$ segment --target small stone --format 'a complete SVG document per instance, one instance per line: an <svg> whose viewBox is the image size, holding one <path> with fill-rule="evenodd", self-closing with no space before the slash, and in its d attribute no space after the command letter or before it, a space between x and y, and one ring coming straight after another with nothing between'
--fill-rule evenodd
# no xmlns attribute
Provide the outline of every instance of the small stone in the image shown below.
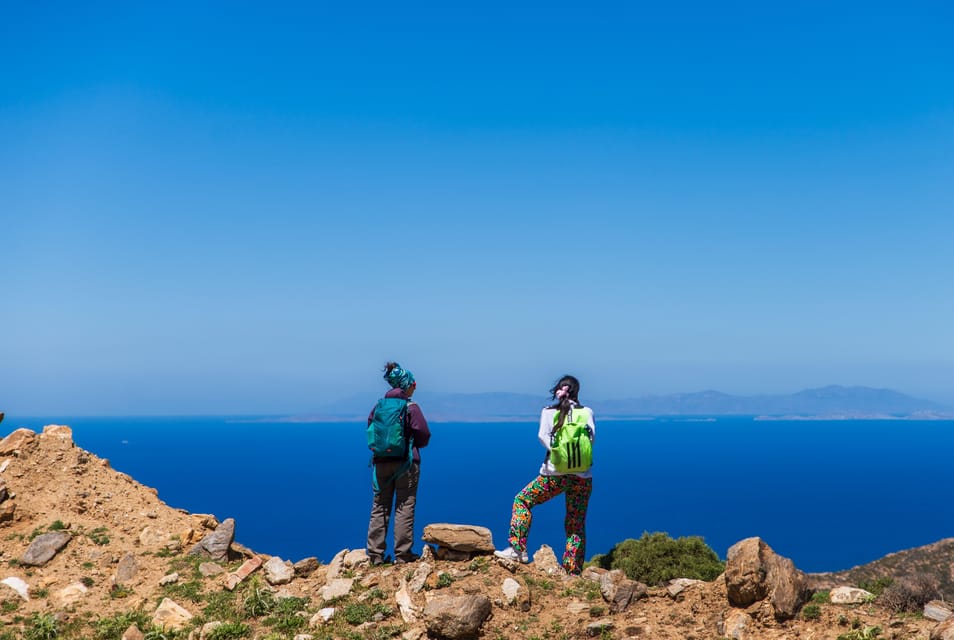
<svg viewBox="0 0 954 640"><path fill-rule="evenodd" d="M159 586L165 586L177 583L181 577L177 572L173 572L162 577L159 582Z"/></svg>

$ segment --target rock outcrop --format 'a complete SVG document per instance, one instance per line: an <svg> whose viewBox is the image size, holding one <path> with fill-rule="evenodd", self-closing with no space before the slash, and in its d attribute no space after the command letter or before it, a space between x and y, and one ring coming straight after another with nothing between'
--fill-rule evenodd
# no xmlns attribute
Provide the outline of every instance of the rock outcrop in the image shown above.
<svg viewBox="0 0 954 640"><path fill-rule="evenodd" d="M754 537L739 541L728 550L725 573L728 599L733 606L744 608L761 601L766 601L773 607L775 618L781 621L793 618L811 595L805 575L796 569L791 560L778 555L760 538Z"/></svg>
<svg viewBox="0 0 954 640"><path fill-rule="evenodd" d="M399 637L405 640L476 638L601 637L682 640L689 638L731 637L737 640L780 640L790 638L833 638L846 631L837 621L848 617L862 629L880 627L900 638L927 637L954 640L954 624L944 602L928 603L924 618L900 617L871 605L842 604L840 589L813 620L797 614L809 593L801 572L756 537L742 541L730 548L725 574L710 582L677 578L662 585L645 586L619 571L588 567L580 577L565 575L552 549L544 544L535 550L531 564L496 562L489 530L475 525L427 525L422 559L406 565L371 566L363 549L343 549L325 566L315 557L294 562L245 548L235 540L241 523L207 514L191 514L162 503L157 492L110 468L109 462L75 446L70 428L51 424L41 434L17 429L0 442L0 625L18 637L39 637L35 621L76 626L76 638L95 637L97 619L121 625L111 636L133 640L169 634L156 629L179 629L177 637L199 639L246 632L225 616L215 619L217 608L231 607L252 640L273 634L277 618L285 610L289 638L356 637ZM850 590L852 599L869 597Z"/></svg>

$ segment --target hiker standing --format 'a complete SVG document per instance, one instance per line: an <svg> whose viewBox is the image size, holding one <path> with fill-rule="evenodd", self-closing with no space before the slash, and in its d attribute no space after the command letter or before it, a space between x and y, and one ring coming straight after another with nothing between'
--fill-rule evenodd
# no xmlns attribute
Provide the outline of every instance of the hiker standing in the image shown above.
<svg viewBox="0 0 954 640"><path fill-rule="evenodd" d="M578 402L579 382L574 376L567 375L562 377L550 391L552 399L557 402L542 410L537 438L548 451L537 477L515 496L509 532L509 548L495 552L496 557L528 563L527 541L532 519L531 509L564 492L566 503L565 527L566 544L561 565L568 574L577 575L582 571L585 555L585 518L592 487L592 456L591 447L595 431L592 411Z"/></svg>
<svg viewBox="0 0 954 640"><path fill-rule="evenodd" d="M428 424L419 406L411 400L417 386L412 373L393 361L384 366L384 378L392 387L372 410L368 419L368 444L372 452L373 471L372 480L374 492L367 538L367 553L373 565L385 562L386 538L393 504L396 505L394 524L394 555L396 564L415 561L418 557L412 550L414 538L414 515L420 471L420 449L428 444L430 437Z"/></svg>

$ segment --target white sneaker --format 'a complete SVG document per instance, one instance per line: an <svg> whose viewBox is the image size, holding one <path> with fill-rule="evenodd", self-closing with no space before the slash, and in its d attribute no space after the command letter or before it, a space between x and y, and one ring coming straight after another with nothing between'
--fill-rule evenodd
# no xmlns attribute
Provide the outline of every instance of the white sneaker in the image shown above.
<svg viewBox="0 0 954 640"><path fill-rule="evenodd" d="M525 564L529 563L529 557L527 551L519 552L512 547L505 548L507 549L493 552L496 557Z"/></svg>

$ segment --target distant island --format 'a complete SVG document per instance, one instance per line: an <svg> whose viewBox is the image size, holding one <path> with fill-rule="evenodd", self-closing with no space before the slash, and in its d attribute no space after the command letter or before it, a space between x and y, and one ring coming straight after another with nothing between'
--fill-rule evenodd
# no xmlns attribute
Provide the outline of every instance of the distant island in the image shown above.
<svg viewBox="0 0 954 640"><path fill-rule="evenodd" d="M892 390L858 386L831 385L783 395L738 396L711 390L698 392L661 395L643 395L630 398L597 400L592 402L599 419L649 419L661 417L700 418L722 416L749 416L757 420L949 420L954 419L954 408L928 400L917 398ZM540 396L499 392L465 394L420 391L415 398L423 407L429 420L437 422L483 422L523 420L535 418L548 399ZM355 395L304 414L283 418L290 422L322 422L364 420L378 395L370 392Z"/></svg>

